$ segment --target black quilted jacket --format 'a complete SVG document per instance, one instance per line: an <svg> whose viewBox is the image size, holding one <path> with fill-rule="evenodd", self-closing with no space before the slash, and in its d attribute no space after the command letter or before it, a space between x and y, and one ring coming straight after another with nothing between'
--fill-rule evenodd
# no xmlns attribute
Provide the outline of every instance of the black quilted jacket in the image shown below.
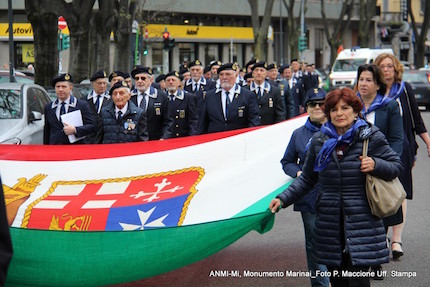
<svg viewBox="0 0 430 287"><path fill-rule="evenodd" d="M371 174L389 181L399 175L402 168L401 160L389 146L384 136L376 126L368 126L358 130L353 141L344 152L344 157L339 161L334 151L332 155L332 160L324 170L318 173L313 171L315 160L327 136L320 132L316 133L313 138L304 163L303 172L286 190L277 196L282 202L284 207L292 204L309 191L319 181L321 188L317 196L316 209L317 214L315 243L316 247L316 256L319 262L328 266L341 266L342 252L349 252L354 266L372 266L388 262L389 251L387 247L385 230L382 220L372 215L367 200L365 189L365 175L360 170L361 162L358 157L362 155L363 139L369 136L369 146L368 153L375 161L375 169Z"/></svg>

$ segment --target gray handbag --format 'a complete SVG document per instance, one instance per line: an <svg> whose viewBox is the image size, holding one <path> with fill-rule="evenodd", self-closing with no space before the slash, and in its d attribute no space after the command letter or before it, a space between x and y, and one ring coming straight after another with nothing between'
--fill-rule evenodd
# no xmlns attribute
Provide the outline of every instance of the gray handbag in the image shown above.
<svg viewBox="0 0 430 287"><path fill-rule="evenodd" d="M366 193L368 201L372 214L380 218L383 218L395 214L401 206L403 201L406 197L406 193L401 182L397 176L394 180L386 181L368 173L366 175ZM363 141L363 158L367 157L368 144L369 140L368 138Z"/></svg>

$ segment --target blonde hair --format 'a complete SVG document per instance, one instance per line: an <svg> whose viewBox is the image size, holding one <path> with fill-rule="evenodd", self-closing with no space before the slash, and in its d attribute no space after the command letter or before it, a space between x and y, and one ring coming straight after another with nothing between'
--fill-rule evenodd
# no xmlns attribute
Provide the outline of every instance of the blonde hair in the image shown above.
<svg viewBox="0 0 430 287"><path fill-rule="evenodd" d="M401 63L394 55L386 53L382 53L374 60L374 64L379 65L384 59L389 58L393 61L394 71L395 71L394 80L396 82L401 82L404 69L403 65Z"/></svg>

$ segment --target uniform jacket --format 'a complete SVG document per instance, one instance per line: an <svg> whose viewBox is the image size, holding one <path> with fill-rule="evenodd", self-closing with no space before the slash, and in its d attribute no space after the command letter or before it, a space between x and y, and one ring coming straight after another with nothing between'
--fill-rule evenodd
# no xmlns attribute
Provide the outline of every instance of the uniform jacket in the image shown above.
<svg viewBox="0 0 430 287"><path fill-rule="evenodd" d="M169 105L169 114L174 122L172 128L172 137L178 137L189 136L198 134L198 117L195 98L195 95L184 91L178 90L174 100L170 100Z"/></svg>
<svg viewBox="0 0 430 287"><path fill-rule="evenodd" d="M88 143L92 143L96 144L98 143L102 143L103 137L103 128L101 115L101 111L104 107L108 106L111 102L111 98L109 94L106 92L101 96L103 96L103 100L101 108L100 108L98 113L97 108L94 103L94 97L96 97L96 95L92 92L82 99L87 101L96 121L96 130L93 134L86 137L85 142Z"/></svg>
<svg viewBox="0 0 430 287"><path fill-rule="evenodd" d="M70 144L68 137L63 130L63 124L57 117L56 112L57 106L60 104L58 99L46 105L45 106L44 111L45 115L44 136L44 144ZM77 110L81 111L83 121L83 125L79 127L76 127L76 133L75 135L77 138L87 136L95 132L96 128L95 118L87 102L82 100L79 100L72 96L70 96L70 100L69 107L67 113L69 113ZM85 138L76 142L74 143L84 143Z"/></svg>
<svg viewBox="0 0 430 287"><path fill-rule="evenodd" d="M317 197L316 206L315 255L319 262L328 266L340 266L343 251L349 252L353 266L373 266L388 262L389 251L387 247L385 230L382 219L372 216L365 192L365 174L360 171L361 162L358 158L362 153L363 142L364 138L369 137L369 144L368 155L375 160L375 169L371 174L386 180L391 180L400 174L402 167L400 159L397 155L389 146L383 134L374 125L370 128L364 127L358 130L353 141L343 152L344 156L339 160L336 154L336 149L332 154L332 160L325 169L318 173L313 171L316 157L325 141L329 138L321 132L317 132L313 137L303 167L303 173L283 192L277 196L283 203L283 208L295 202L314 187L317 182L321 186Z"/></svg>
<svg viewBox="0 0 430 287"><path fill-rule="evenodd" d="M309 141L316 132L309 130L304 124L303 126L295 130L292 135L284 155L281 161L282 167L285 173L295 179L298 171L301 171L304 163L306 153L305 152L305 148ZM294 210L297 211L310 212L315 213L315 204L317 193L318 188L316 186L315 188L294 204Z"/></svg>
<svg viewBox="0 0 430 287"><path fill-rule="evenodd" d="M284 97L286 102L285 102L287 109L287 119L294 117L300 114L300 110L299 108L300 106L304 106L304 95L303 86L301 82L301 81L296 78L293 78L293 84L292 88L289 87L288 82L286 79L284 82ZM293 102L293 106L291 109L291 102Z"/></svg>
<svg viewBox="0 0 430 287"><path fill-rule="evenodd" d="M272 86L266 81L264 85L263 93L260 99L257 94L257 88L254 82L250 85L250 91L256 95L257 99L257 103L259 108L259 112L260 124L263 125L278 123L286 119L285 104L284 100L281 94L279 88Z"/></svg>
<svg viewBox="0 0 430 287"><path fill-rule="evenodd" d="M216 84L214 81L205 79L203 76L199 81L199 86L198 90L194 91L193 90L192 78L188 79L184 86L184 90L190 93L192 93L196 95L198 97L202 97L204 98L207 92L211 90L216 88Z"/></svg>
<svg viewBox="0 0 430 287"><path fill-rule="evenodd" d="M110 104L104 107L101 112L103 127L103 143L119 143L143 141L147 141L148 137L146 115L142 109L138 107L132 102L128 100L128 107L126 113L122 116L120 120L117 120L115 112L115 106L112 100Z"/></svg>
<svg viewBox="0 0 430 287"><path fill-rule="evenodd" d="M172 130L173 120L169 117L169 113L168 100L166 93L163 92L152 87L150 87L149 103L146 111L147 125L148 130L149 140L153 140L166 139L172 137ZM133 90L130 100L137 106L138 106L137 100L138 90Z"/></svg>
<svg viewBox="0 0 430 287"><path fill-rule="evenodd" d="M234 96L228 110L227 120L225 120L221 100L221 89L212 90L207 93L204 108L203 117L201 122L200 131L202 133L208 133L224 131L249 127L258 126L260 122L259 119L259 114L258 107L255 95L248 90L236 85Z"/></svg>

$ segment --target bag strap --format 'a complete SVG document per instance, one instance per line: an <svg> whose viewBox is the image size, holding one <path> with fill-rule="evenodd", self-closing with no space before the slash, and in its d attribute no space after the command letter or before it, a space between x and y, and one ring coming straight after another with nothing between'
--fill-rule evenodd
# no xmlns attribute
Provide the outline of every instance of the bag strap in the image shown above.
<svg viewBox="0 0 430 287"><path fill-rule="evenodd" d="M363 158L366 158L367 156L368 148L368 144L369 140L367 137L363 142Z"/></svg>
<svg viewBox="0 0 430 287"><path fill-rule="evenodd" d="M408 109L411 119L412 127L414 131L415 129L415 123L414 116L413 116L410 102L409 95L406 88L406 84L404 87L404 90L406 98L408 105Z"/></svg>

